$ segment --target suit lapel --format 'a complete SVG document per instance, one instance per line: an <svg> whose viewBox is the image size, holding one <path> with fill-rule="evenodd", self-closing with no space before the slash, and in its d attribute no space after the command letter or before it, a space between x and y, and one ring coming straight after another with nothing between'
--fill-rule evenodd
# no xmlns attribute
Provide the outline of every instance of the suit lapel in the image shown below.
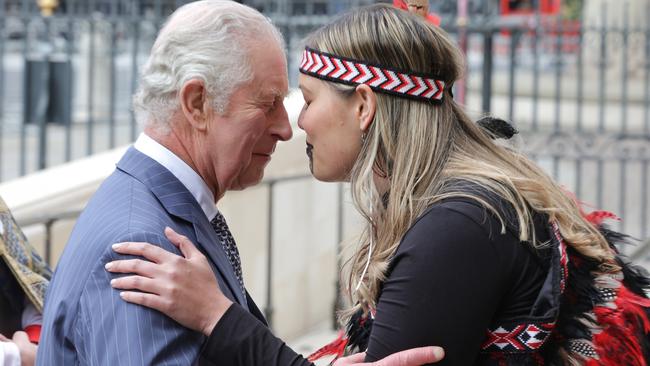
<svg viewBox="0 0 650 366"><path fill-rule="evenodd" d="M234 295L234 300L246 308L246 302L232 267L225 254L222 245L200 206L188 190L174 175L161 165L152 159L131 147L117 164L117 168L138 180L148 187L169 214L192 224L194 229L197 241L196 246L211 260L214 270L220 274L225 283L220 283L224 293ZM224 284L228 289L223 289Z"/></svg>

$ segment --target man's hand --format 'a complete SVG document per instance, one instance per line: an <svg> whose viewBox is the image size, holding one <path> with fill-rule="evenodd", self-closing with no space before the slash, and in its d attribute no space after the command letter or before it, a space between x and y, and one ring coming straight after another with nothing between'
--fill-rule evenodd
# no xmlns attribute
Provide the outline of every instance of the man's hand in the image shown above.
<svg viewBox="0 0 650 366"><path fill-rule="evenodd" d="M26 332L19 331L14 334L12 340L18 347L21 359L21 366L34 366L35 362L37 350L37 346L31 343Z"/></svg>
<svg viewBox="0 0 650 366"><path fill-rule="evenodd" d="M439 347L423 347L408 350L393 354L381 360L371 363L362 363L365 358L365 353L360 353L341 359L334 363L334 366L419 366L425 364L438 362L444 358L444 350Z"/></svg>

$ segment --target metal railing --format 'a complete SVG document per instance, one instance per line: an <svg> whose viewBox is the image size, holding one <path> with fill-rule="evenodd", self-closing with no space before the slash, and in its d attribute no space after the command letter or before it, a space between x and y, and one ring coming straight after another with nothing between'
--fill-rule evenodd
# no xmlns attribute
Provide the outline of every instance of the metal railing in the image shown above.
<svg viewBox="0 0 650 366"><path fill-rule="evenodd" d="M273 213L275 201L274 196L277 191L277 187L283 184L304 180L305 181L314 180L310 174L303 174L266 179L259 185L262 189L266 188L268 193L266 198L268 206L266 218L266 244L267 248L265 286L266 299L263 311L270 325L272 325L274 312L273 303L274 274L273 262L275 249L273 235L276 224ZM51 214L34 216L20 221L20 225L23 229L35 226L42 226L44 230L43 244L45 261L53 267L52 250L53 226L60 221L75 220L80 214L82 210L70 210ZM338 204L335 214L337 224L336 243L332 243L332 247L336 248L337 259L340 253L340 244L343 240L343 211L344 201L342 184L338 184L337 198ZM336 295L333 306L333 325L336 325L336 310L341 302L339 277L337 276L334 286ZM300 221L299 217L291 221ZM338 268L342 265L339 261Z"/></svg>
<svg viewBox="0 0 650 366"><path fill-rule="evenodd" d="M585 1L585 16L571 21L536 14L528 17L500 18L495 11L495 2L477 2L476 12L462 28L453 15L442 14L443 28L459 40L467 54L467 77L464 81L465 88L456 92L470 112L496 114L513 122L521 132L524 142L519 146L560 182L584 201L616 213L625 219L615 227L643 240L650 237L650 55L650 2L624 1L614 7L605 1ZM139 66L143 62L158 29L169 12L186 1L66 1L64 9L47 18L39 15L32 0L0 1L0 181L132 141L138 129L129 103L136 84ZM291 84L295 86L298 57L305 35L343 10L365 4L370 1L307 1L275 0L271 1L244 1L263 10L283 32L287 41ZM53 104L59 91L64 95L66 79L71 93L69 113ZM45 93L34 86L53 75L62 76L63 81L48 81Z"/></svg>
<svg viewBox="0 0 650 366"><path fill-rule="evenodd" d="M65 211L52 214L33 216L19 222L20 226L24 229L34 226L41 226L45 229L44 234L43 245L44 249L43 258L48 265L53 266L52 259L52 245L53 247L52 239L53 235L52 231L53 225L62 220L76 220L80 214L82 210L72 210L70 211Z"/></svg>
<svg viewBox="0 0 650 366"><path fill-rule="evenodd" d="M472 115L493 114L511 121L521 133L522 138L516 141L517 146L535 160L552 176L590 206L611 211L624 219L613 226L642 240L650 238L650 5L648 1L624 1L617 3L593 1L585 2L584 16L571 20L545 16L539 12L530 16L499 17L494 15L494 5L486 0L485 7L461 26L454 17L444 16L442 27L454 37L465 51L467 63L466 78L456 86L455 95ZM289 50L289 68L296 71L305 36L312 30L329 21L329 17L287 16L277 9L269 15L285 34ZM289 73L293 84L298 73Z"/></svg>
<svg viewBox="0 0 650 366"><path fill-rule="evenodd" d="M61 7L51 16L41 16L35 0L0 0L0 181L24 175L44 168L128 143L134 140L139 129L130 105L131 96L136 88L139 69L149 51L157 31L168 14L176 7L190 1L135 1L125 0L103 1L74 0L60 1Z"/></svg>

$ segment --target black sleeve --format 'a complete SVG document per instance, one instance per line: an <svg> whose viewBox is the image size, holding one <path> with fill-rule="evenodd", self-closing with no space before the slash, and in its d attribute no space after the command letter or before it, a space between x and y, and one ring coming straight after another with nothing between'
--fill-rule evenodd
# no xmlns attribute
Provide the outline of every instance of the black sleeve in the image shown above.
<svg viewBox="0 0 650 366"><path fill-rule="evenodd" d="M219 321L204 345L200 355L200 365L259 366L314 366L286 345L283 341L273 335L270 329L248 312L237 304L233 304Z"/></svg>
<svg viewBox="0 0 650 366"><path fill-rule="evenodd" d="M490 239L492 230L500 230L498 223L482 209L470 204L453 202L436 205L416 222L404 237L390 265L388 275L378 301L376 315L369 342L366 361L375 361L395 352L416 347L435 345L445 348L445 360L435 365L471 365L475 361L490 322L503 296L508 259L504 260L501 245L497 245ZM467 207L473 211L474 215L465 214Z"/></svg>

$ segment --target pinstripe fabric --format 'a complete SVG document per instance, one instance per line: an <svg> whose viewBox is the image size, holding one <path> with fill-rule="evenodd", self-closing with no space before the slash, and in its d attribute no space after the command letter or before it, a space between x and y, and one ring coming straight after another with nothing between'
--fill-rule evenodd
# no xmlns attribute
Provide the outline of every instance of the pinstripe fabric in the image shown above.
<svg viewBox="0 0 650 366"><path fill-rule="evenodd" d="M119 296L119 292L111 288L109 281L116 276L105 271L104 266L109 261L126 258L111 251L111 244L124 241L147 241L180 255L177 249L162 235L165 226L169 226L191 239L210 260L222 290L229 298L245 307L246 302L231 266L209 222L198 204L190 193L171 173L153 160L131 147L117 165L117 169L100 187L79 218L57 267L46 297L43 329L37 359L37 365L188 365L196 363L204 337L200 334L183 327L157 311L124 302Z"/></svg>

